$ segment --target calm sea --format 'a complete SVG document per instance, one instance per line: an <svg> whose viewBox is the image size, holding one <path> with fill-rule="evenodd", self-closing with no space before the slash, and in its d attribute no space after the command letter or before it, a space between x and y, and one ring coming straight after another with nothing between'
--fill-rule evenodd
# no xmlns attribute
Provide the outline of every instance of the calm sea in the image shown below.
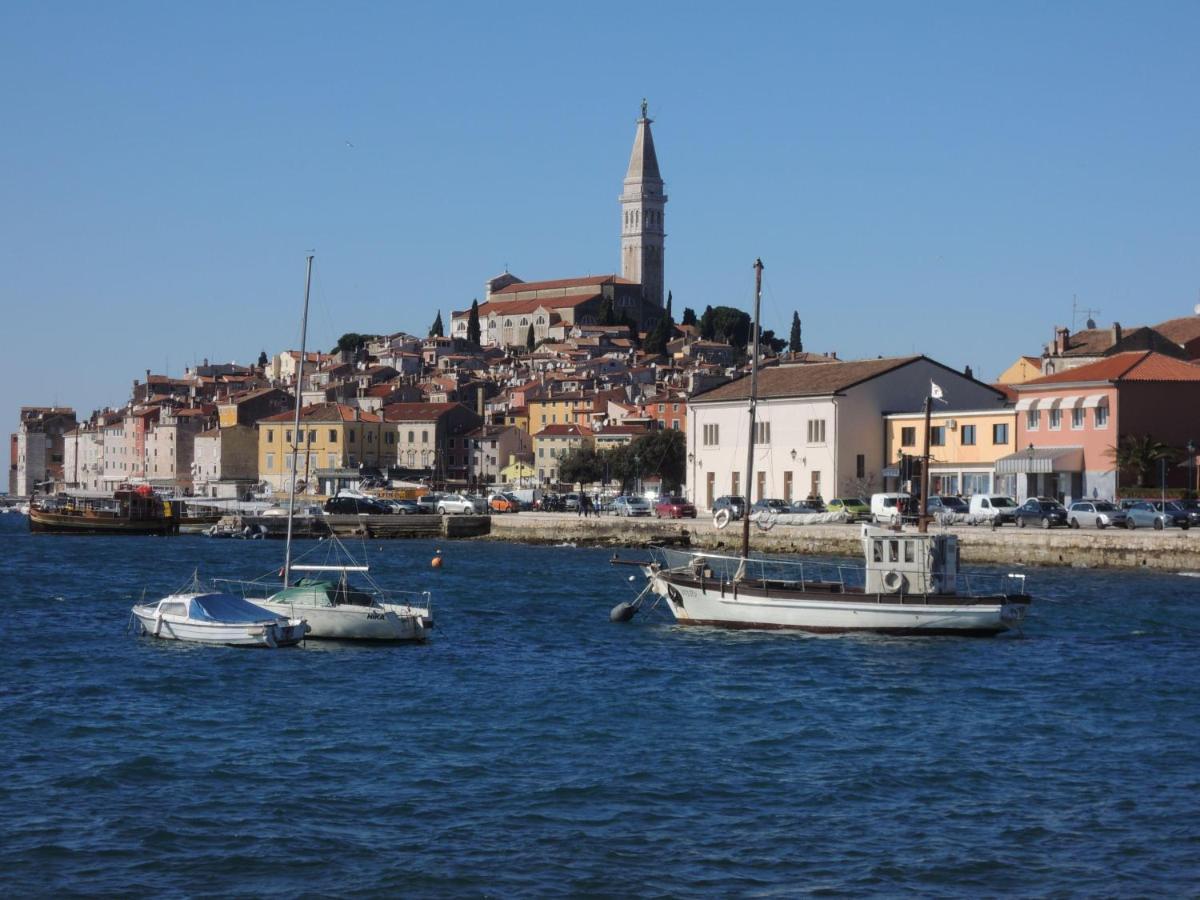
<svg viewBox="0 0 1200 900"><path fill-rule="evenodd" d="M279 567L281 544L200 539L30 536L17 516L2 516L0 538L4 590L0 616L0 885L6 895L85 893L180 895L240 894L549 895L842 894L1195 895L1200 872L1200 578L1161 574L1032 570L1030 586L1037 599L1022 639L815 637L680 629L660 620L611 625L607 611L633 592L602 550L447 542L445 570L431 571L432 542L391 542L367 547L376 576L395 586L433 589L439 630L427 646L320 645L275 651L193 647L127 635L129 605L185 582L195 567L206 576L250 577Z"/></svg>

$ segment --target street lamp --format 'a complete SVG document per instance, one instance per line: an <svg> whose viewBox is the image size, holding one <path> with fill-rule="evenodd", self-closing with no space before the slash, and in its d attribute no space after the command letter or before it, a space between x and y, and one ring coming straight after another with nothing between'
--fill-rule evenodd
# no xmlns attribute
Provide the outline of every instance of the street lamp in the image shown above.
<svg viewBox="0 0 1200 900"><path fill-rule="evenodd" d="M1030 441L1027 450L1027 495L1037 497L1039 492L1036 489L1036 481L1033 470L1033 460L1035 451L1034 446Z"/></svg>
<svg viewBox="0 0 1200 900"><path fill-rule="evenodd" d="M1189 472L1188 489L1189 494L1193 495L1196 490L1196 483L1194 474L1195 466L1196 445L1193 440L1189 439L1186 448L1188 455Z"/></svg>

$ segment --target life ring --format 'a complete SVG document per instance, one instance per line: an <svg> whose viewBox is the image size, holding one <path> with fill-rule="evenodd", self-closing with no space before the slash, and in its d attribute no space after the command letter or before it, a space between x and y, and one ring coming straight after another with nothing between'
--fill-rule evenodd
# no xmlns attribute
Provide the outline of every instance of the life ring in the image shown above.
<svg viewBox="0 0 1200 900"><path fill-rule="evenodd" d="M713 521L714 527L719 530L727 526L732 518L731 510L727 507L719 510L714 514Z"/></svg>
<svg viewBox="0 0 1200 900"><path fill-rule="evenodd" d="M894 593L900 590L904 586L905 582L904 575L895 570L890 570L882 576L882 583L889 593Z"/></svg>

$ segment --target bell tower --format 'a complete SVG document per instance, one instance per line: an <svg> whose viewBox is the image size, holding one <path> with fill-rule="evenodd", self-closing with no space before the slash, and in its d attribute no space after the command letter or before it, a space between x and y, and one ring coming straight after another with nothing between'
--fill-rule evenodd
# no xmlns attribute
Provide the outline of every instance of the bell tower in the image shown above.
<svg viewBox="0 0 1200 900"><path fill-rule="evenodd" d="M622 210L621 251L621 276L641 284L644 298L662 308L664 301L664 209L667 199L656 156L646 102L643 98L632 151L620 201Z"/></svg>

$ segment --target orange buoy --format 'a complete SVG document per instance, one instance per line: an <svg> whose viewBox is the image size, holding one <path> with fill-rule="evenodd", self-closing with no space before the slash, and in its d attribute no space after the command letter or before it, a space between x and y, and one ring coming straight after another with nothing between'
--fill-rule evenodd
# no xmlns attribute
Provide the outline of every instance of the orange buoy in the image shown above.
<svg viewBox="0 0 1200 900"><path fill-rule="evenodd" d="M437 555L433 558L431 564L433 568L441 568L443 561L439 551Z"/></svg>

